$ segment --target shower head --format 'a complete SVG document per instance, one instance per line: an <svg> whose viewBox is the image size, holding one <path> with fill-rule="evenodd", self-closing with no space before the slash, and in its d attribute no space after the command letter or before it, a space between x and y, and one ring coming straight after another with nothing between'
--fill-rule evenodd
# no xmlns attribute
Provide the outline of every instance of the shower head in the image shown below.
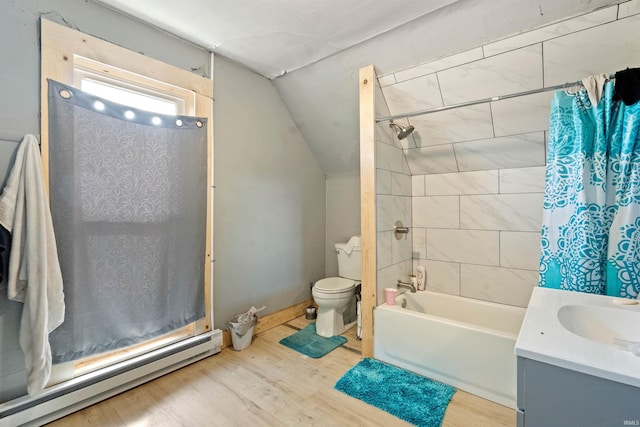
<svg viewBox="0 0 640 427"><path fill-rule="evenodd" d="M391 120L389 124L389 126L393 128L394 126L398 129L397 138L400 140L404 139L410 135L414 130L414 127L410 125L406 127L400 125Z"/></svg>

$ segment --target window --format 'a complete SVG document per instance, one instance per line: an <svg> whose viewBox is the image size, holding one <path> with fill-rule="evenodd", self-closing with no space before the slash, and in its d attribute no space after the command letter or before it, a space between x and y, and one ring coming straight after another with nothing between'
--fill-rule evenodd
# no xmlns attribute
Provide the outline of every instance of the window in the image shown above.
<svg viewBox="0 0 640 427"><path fill-rule="evenodd" d="M174 115L195 115L195 92L122 69L95 61L76 55L74 59L74 80L73 85L87 92L121 104L161 114Z"/></svg>
<svg viewBox="0 0 640 427"><path fill-rule="evenodd" d="M81 90L121 104L156 113L170 115L178 115L178 110L177 103L151 95L147 95L135 90L126 89L115 85L85 77L81 81L79 86Z"/></svg>
<svg viewBox="0 0 640 427"><path fill-rule="evenodd" d="M206 117L211 124L212 110L212 81L137 53L46 20L42 20L41 103L42 110L41 137L41 148L46 184L48 188L48 119L47 82L48 78L73 86L95 95L132 107L166 115L184 115ZM192 324L185 329L154 340L147 345L142 344L135 347L75 362L73 375L76 376L170 343L180 339L186 334L195 335L211 330L212 325L211 234L211 192L207 196L208 208L206 230L206 255L204 259L206 317ZM211 154L211 142L212 126L209 126L208 145L209 159ZM208 162L207 181L211 182L211 161Z"/></svg>

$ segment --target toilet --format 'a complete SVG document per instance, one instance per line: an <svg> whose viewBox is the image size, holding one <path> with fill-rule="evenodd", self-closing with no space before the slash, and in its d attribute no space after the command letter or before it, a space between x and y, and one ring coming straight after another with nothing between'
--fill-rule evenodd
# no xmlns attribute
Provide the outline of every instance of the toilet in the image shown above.
<svg viewBox="0 0 640 427"><path fill-rule="evenodd" d="M331 277L322 279L316 282L312 289L313 298L318 307L316 325L317 334L324 337L339 335L356 324L357 319L350 313L355 313L355 301L354 290L361 280L361 250L358 238L352 238L349 243L351 248L344 249L348 245L344 243L336 243L335 247L338 259L338 271L339 277ZM350 254L346 253L351 249Z"/></svg>

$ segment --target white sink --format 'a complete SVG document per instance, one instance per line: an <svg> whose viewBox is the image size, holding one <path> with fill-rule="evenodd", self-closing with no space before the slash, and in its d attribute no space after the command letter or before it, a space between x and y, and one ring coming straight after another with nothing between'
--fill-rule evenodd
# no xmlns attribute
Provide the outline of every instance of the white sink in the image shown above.
<svg viewBox="0 0 640 427"><path fill-rule="evenodd" d="M565 305L558 310L558 318L562 326L569 331L586 339L608 345L614 345L620 349L623 342L640 342L640 312L627 310L619 306L608 307L588 305Z"/></svg>
<svg viewBox="0 0 640 427"><path fill-rule="evenodd" d="M515 351L516 355L561 367L638 387L640 387L640 304L633 300L536 287L533 291L516 344Z"/></svg>

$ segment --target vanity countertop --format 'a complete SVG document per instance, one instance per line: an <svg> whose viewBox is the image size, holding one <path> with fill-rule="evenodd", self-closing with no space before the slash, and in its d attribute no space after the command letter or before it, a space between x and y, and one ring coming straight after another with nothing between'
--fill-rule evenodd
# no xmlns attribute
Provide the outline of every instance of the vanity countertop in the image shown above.
<svg viewBox="0 0 640 427"><path fill-rule="evenodd" d="M634 300L536 287L532 294L515 347L515 355L630 385L640 387L640 356L627 349L620 348L620 340L631 342L640 342L640 305Z"/></svg>

